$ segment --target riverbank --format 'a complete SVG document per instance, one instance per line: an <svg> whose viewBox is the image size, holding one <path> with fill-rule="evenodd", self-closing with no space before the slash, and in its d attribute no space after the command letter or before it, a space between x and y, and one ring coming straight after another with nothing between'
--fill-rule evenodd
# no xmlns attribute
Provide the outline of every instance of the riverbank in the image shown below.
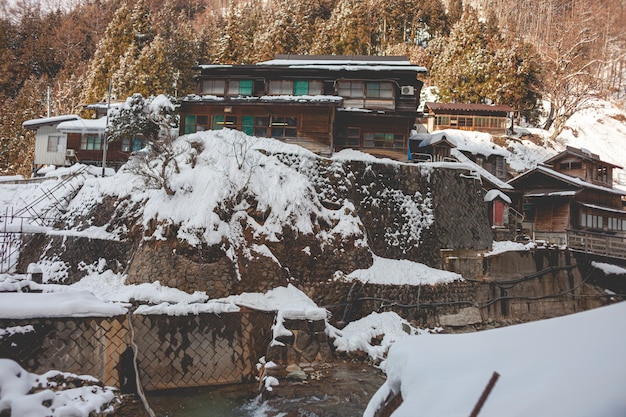
<svg viewBox="0 0 626 417"><path fill-rule="evenodd" d="M338 361L322 367L305 381L289 380L281 380L279 385L272 387L272 391L262 399L251 392L256 388L250 385L232 385L228 387L208 387L191 390L174 390L148 394L148 399L157 417L178 417L175 410L185 406L186 399L197 404L198 400L191 398L201 396L202 390L206 393L205 397L214 394L221 397L225 401L231 401L233 405L232 416L294 417L305 415L311 417L357 417L362 415L372 395L385 382L385 375L381 370L368 364ZM150 417L139 398L135 396L125 396L121 405L111 417ZM249 400L240 400L248 396ZM204 415L212 410L207 409ZM224 413L217 416L225 417ZM236 400L237 395L242 398ZM245 404L238 405L241 401Z"/></svg>

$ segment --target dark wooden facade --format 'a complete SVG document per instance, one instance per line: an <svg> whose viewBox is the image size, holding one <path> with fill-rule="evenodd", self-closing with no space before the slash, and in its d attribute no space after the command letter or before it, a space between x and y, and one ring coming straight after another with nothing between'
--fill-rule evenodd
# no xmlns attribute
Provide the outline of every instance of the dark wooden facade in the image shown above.
<svg viewBox="0 0 626 417"><path fill-rule="evenodd" d="M580 149L568 146L566 150L544 162L550 165L557 171L583 180L592 184L608 187L612 189L613 177L613 169L621 167L601 160L597 154L594 154L585 149Z"/></svg>
<svg viewBox="0 0 626 417"><path fill-rule="evenodd" d="M596 156L590 159L587 152L569 147L566 151L549 160L555 167L542 165L513 179L509 183L515 187L517 209L523 211L529 231L537 239L543 239L552 243L567 244L571 237L575 239L575 245L585 246L586 242L581 236L592 236L611 243L614 247L623 248L613 252L606 252L604 256L626 259L626 210L623 209L622 198L626 193L612 188L612 179L590 177L595 182L588 182L582 178L589 172L603 171L616 166L602 161ZM572 176L575 172L580 176Z"/></svg>
<svg viewBox="0 0 626 417"><path fill-rule="evenodd" d="M495 135L505 135L510 116L513 110L510 106L504 105L471 104L465 103L440 103L426 102L424 108L424 117L419 120L426 128L430 132L447 129L455 129L471 131L479 131L489 133Z"/></svg>
<svg viewBox="0 0 626 417"><path fill-rule="evenodd" d="M269 137L298 143L317 152L325 149L329 152L350 148L401 158L406 158L410 128L414 124L422 82L416 77L426 70L422 67L411 65L405 57L319 56L279 56L274 60L254 65L209 65L197 67L197 94L184 98L180 107L181 120L180 133L187 134L199 131L232 128L254 136Z"/></svg>

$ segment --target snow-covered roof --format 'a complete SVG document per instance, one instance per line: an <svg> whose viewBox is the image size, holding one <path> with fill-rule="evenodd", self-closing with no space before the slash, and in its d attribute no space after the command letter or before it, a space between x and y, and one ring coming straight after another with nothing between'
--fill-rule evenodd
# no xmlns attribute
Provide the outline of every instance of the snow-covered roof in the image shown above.
<svg viewBox="0 0 626 417"><path fill-rule="evenodd" d="M106 117L103 117L98 119L85 119L79 118L76 120L72 120L60 123L57 127L58 130L65 133L103 133L106 127L107 122Z"/></svg>
<svg viewBox="0 0 626 417"><path fill-rule="evenodd" d="M607 212L622 214L626 214L626 210L621 210L619 209L606 207L592 204L583 203L582 205L588 208L590 208Z"/></svg>
<svg viewBox="0 0 626 417"><path fill-rule="evenodd" d="M626 195L626 192L618 189L614 189L593 184L585 181L577 177L574 177L557 171L543 165L539 165L535 168L525 172L514 178L508 181L509 184L513 184L530 175L539 172L580 188L590 188L613 194Z"/></svg>
<svg viewBox="0 0 626 417"><path fill-rule="evenodd" d="M564 191L537 190L533 190L525 194L526 197L560 197L573 196L577 194L577 191L572 190Z"/></svg>
<svg viewBox="0 0 626 417"><path fill-rule="evenodd" d="M446 129L427 134L419 133L410 137L409 140L421 140L420 147L432 145L445 139L452 144L459 150L464 152L468 152L474 155L481 155L488 157L495 155L505 157L509 156L510 152L496 145L492 142L492 138L490 134L479 132L468 132L452 129Z"/></svg>
<svg viewBox="0 0 626 417"><path fill-rule="evenodd" d="M549 159L543 162L546 164L551 164L554 162L559 160L568 155L572 155L586 161L591 161L611 166L615 168L622 168L622 167L612 163L604 161L600 159L599 155L591 152L585 148L578 148L567 146L565 150L561 152Z"/></svg>
<svg viewBox="0 0 626 417"><path fill-rule="evenodd" d="M289 68L299 68L354 71L364 70L383 71L395 71L402 70L404 71L427 72L426 68L421 66L411 64L406 56L357 56L309 55L278 55L275 59L258 63L257 65L266 66L285 66Z"/></svg>
<svg viewBox="0 0 626 417"><path fill-rule="evenodd" d="M248 103L246 102L263 103L309 103L313 104L334 103L340 103L343 99L343 97L331 95L267 95L265 96L238 96L228 97L228 102L239 103ZM187 101L220 102L226 102L226 97L211 95L198 96L197 95L189 95L182 100Z"/></svg>
<svg viewBox="0 0 626 417"><path fill-rule="evenodd" d="M511 190L515 188L508 183L501 180L482 167L475 163L461 152L458 148L454 148L456 149L451 149L451 155L464 164L468 165L482 177L500 189L509 189Z"/></svg>
<svg viewBox="0 0 626 417"><path fill-rule="evenodd" d="M500 198L501 199L509 204L512 202L510 198L505 194L499 190L497 189L492 189L487 192L484 198L485 203L486 202L490 202L496 199L496 198Z"/></svg>
<svg viewBox="0 0 626 417"><path fill-rule="evenodd" d="M66 121L75 120L80 119L80 117L76 115L62 115L56 116L43 118L33 119L23 122L22 127L29 129L36 130L39 126L52 125Z"/></svg>

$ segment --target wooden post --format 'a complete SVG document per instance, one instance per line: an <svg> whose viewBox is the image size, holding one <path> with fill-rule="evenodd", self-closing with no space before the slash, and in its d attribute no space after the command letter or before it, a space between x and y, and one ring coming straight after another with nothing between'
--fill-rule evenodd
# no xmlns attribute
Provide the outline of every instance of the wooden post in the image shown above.
<svg viewBox="0 0 626 417"><path fill-rule="evenodd" d="M494 371L489 381L482 394L471 413L469 417L477 417L485 402L487 398L492 390L500 375Z"/></svg>

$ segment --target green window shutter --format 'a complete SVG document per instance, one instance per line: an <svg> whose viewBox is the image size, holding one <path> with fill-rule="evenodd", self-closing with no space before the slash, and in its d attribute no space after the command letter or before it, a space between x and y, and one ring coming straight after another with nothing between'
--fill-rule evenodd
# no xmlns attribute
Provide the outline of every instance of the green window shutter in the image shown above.
<svg viewBox="0 0 626 417"><path fill-rule="evenodd" d="M308 80L295 80L294 83L294 95L308 95L309 93L309 84Z"/></svg>
<svg viewBox="0 0 626 417"><path fill-rule="evenodd" d="M143 142L141 138L134 138L133 137L131 150L134 152L135 151L137 151L143 148Z"/></svg>
<svg viewBox="0 0 626 417"><path fill-rule="evenodd" d="M184 134L188 134L197 132L196 131L196 116L194 115L186 115L184 119Z"/></svg>
<svg viewBox="0 0 626 417"><path fill-rule="evenodd" d="M213 120L212 129L215 130L220 130L224 128L224 116L222 115L215 115L213 116Z"/></svg>
<svg viewBox="0 0 626 417"><path fill-rule="evenodd" d="M252 96L253 84L252 80L240 80L239 83L239 95L246 96Z"/></svg>
<svg viewBox="0 0 626 417"><path fill-rule="evenodd" d="M242 116L242 131L248 135L253 136L254 134L254 116Z"/></svg>

